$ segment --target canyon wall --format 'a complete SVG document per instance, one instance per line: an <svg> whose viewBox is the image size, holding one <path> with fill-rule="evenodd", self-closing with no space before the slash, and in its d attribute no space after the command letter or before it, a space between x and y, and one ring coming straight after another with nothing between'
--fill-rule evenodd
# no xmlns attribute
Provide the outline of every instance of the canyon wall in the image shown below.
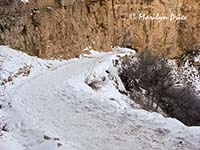
<svg viewBox="0 0 200 150"><path fill-rule="evenodd" d="M29 0L29 2L25 4L18 0L0 0L0 44L9 45L14 48L19 49L33 55L47 58L54 57L62 57L66 58L77 57L82 53L83 53L85 48L90 47L93 49L107 51L111 50L111 46L119 46L135 48L140 51L148 49L158 54L167 54L174 58L187 51L195 50L200 48L200 1L196 0L191 1L187 0L101 0ZM187 20L176 20L170 21L169 18L161 21L157 20L143 19L139 18L140 13L149 16L155 16L159 13L159 16L168 16L172 14L179 16L186 16Z"/></svg>
<svg viewBox="0 0 200 150"><path fill-rule="evenodd" d="M32 55L36 55L40 57L46 58L57 57L67 58L78 57L82 52L83 54L85 48L90 47L94 49L108 51L111 49L111 34L110 15L108 11L110 6L108 1L104 0L84 0L86 1L78 0L31 0L25 4L18 0L11 0L8 2L1 0L0 3L0 44L7 44L14 48L24 51Z"/></svg>
<svg viewBox="0 0 200 150"><path fill-rule="evenodd" d="M113 44L118 45L135 48L141 50L149 49L154 52L158 54L167 54L173 57L179 56L187 51L195 50L200 48L200 1L198 0L160 0L115 0L113 6L114 4L114 21L115 27L114 32L114 39ZM155 18L151 20L149 19L144 19L139 16L144 15L147 16L154 16ZM159 17L165 17L163 20L161 18L159 21ZM186 19L181 18L182 16L186 16ZM156 20L157 13L159 16ZM170 17L175 16L177 17Z"/></svg>

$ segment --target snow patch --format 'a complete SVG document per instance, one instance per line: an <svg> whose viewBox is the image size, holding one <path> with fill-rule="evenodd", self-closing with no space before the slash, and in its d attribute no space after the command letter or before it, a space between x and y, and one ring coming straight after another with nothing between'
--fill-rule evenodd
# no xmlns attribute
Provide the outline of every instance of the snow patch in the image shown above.
<svg viewBox="0 0 200 150"><path fill-rule="evenodd" d="M26 3L30 2L28 1L30 0L21 0L21 2Z"/></svg>
<svg viewBox="0 0 200 150"><path fill-rule="evenodd" d="M105 149L126 150L135 149L140 150L159 149L166 150L171 149L200 150L200 127L187 127L175 119L169 118L165 118L161 115L157 113L152 113L139 109L133 109L130 104L131 100L127 96L120 93L119 90L125 90L116 70L113 64L113 60L117 59L121 56L135 52L127 49L118 48L109 53L92 51L90 55L84 55L80 58L66 61L50 60L44 60L34 57L29 56L23 53L4 46L0 46L0 58L3 63L1 72L4 77L10 75L5 70L12 72L17 72L19 68L26 64L34 66L29 75L25 77L21 76L17 77L11 84L6 84L7 94L4 100L6 105L10 101L11 107L0 108L0 114L6 117L10 130L8 133L4 132L0 139L0 149L3 150L38 150L52 150L56 149L63 150L100 150ZM101 83L99 90L94 90L85 82L87 78L92 79L99 80ZM49 140L43 136L50 136Z"/></svg>

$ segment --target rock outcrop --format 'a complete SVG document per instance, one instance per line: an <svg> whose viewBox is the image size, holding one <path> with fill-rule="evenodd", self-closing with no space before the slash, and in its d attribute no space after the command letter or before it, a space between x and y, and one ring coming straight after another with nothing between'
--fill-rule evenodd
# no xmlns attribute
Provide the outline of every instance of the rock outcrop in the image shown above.
<svg viewBox="0 0 200 150"><path fill-rule="evenodd" d="M86 1L78 0L31 0L25 4L17 0L13 0L8 3L0 3L0 44L6 44L10 45L15 48L19 49L28 53L34 55L47 58L54 57L63 57L67 58L76 57L81 53L83 53L85 48L90 47L94 49L107 51L111 49L110 44L111 46L110 24L108 8L109 6L107 0L84 0Z"/></svg>
<svg viewBox="0 0 200 150"><path fill-rule="evenodd" d="M175 0L174 1L168 0L115 0L114 6L115 10L115 20L114 18L115 26L114 45L120 45L124 46L133 47L139 50L149 49L158 53L163 53L168 54L172 57L178 56L186 51L195 50L200 48L200 1L195 1L181 0L183 1ZM155 19L146 19L139 17L143 15L153 17ZM162 20L162 18L156 18L156 14L160 17L169 17ZM172 15L177 16L172 18L171 14ZM186 16L186 19L182 18L180 18L185 16ZM177 19L176 17L181 17Z"/></svg>
<svg viewBox="0 0 200 150"><path fill-rule="evenodd" d="M167 0L45 0L30 0L29 3L24 4L18 0L8 0L6 1L0 0L0 44L7 44L13 47L37 56L50 58L51 57L65 57L69 58L78 56L81 53L83 53L85 48L90 47L94 49L107 51L111 49L111 46L120 46L136 48L140 51L142 50L149 49L158 54L167 54L173 57L178 56L187 51L199 49L200 45L200 1L196 0L192 1L184 0L173 0L175 1ZM171 15L174 15L174 19L170 20Z"/></svg>

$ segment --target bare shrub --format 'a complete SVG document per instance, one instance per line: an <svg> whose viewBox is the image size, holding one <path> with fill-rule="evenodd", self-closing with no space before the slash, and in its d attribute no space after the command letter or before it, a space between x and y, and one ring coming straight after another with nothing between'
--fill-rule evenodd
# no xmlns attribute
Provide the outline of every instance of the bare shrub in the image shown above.
<svg viewBox="0 0 200 150"><path fill-rule="evenodd" d="M179 88L175 87L174 87L166 91L163 96L160 103L160 106L169 116L174 117L181 121L185 124L189 126L196 125L200 126L200 99L190 87L187 86Z"/></svg>
<svg viewBox="0 0 200 150"><path fill-rule="evenodd" d="M8 132L9 130L8 125L6 121L2 116L0 119L0 131L3 131Z"/></svg>
<svg viewBox="0 0 200 150"><path fill-rule="evenodd" d="M167 62L167 58L160 58L151 54L148 50L147 52L141 54L136 61L131 61L127 62L127 61L122 62L122 66L119 72L122 80L126 88L129 92L130 97L138 103L143 106L143 108L147 110L156 111L160 108L169 116L174 117L178 119L187 125L200 125L200 102L199 97L196 96L194 91L190 87L186 85L180 87L176 86L177 78L176 81L172 72L172 69Z"/></svg>
<svg viewBox="0 0 200 150"><path fill-rule="evenodd" d="M90 79L88 76L85 81L85 83L89 86L94 90L99 90L102 86L103 80L106 80L103 78L99 80L97 79Z"/></svg>
<svg viewBox="0 0 200 150"><path fill-rule="evenodd" d="M145 109L151 110L153 109L157 110L161 97L163 92L174 84L174 81L172 76L171 75L171 68L166 64L167 59L164 58L160 59L156 56L152 55L148 50L147 52L143 53L139 56L137 61L127 63L127 61L123 62L122 63L122 67L120 71L120 76L127 90L130 91L130 95L134 100L134 98L138 98L140 99L144 95L147 100L148 101L145 101L139 100ZM154 109L154 103L158 105ZM139 95L144 94L141 96Z"/></svg>

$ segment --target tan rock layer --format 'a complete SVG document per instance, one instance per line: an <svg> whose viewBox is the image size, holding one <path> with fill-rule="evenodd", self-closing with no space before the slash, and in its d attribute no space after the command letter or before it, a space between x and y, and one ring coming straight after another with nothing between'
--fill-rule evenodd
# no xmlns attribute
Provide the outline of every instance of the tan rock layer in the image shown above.
<svg viewBox="0 0 200 150"><path fill-rule="evenodd" d="M53 57L63 57L67 58L76 57L81 53L83 53L84 48L90 47L94 49L107 51L110 50L111 41L109 29L110 27L108 18L108 3L104 0L88 0L84 1L80 0L73 1L49 0L38 0L36 1L30 0L30 2L26 4L21 3L18 1L14 0L9 4L4 4L0 3L0 44L7 44L13 47L29 53L30 54L48 58Z"/></svg>
<svg viewBox="0 0 200 150"><path fill-rule="evenodd" d="M33 55L47 58L54 57L63 57L68 58L75 57L84 52L83 50L88 47L98 50L102 50L107 51L111 49L111 46L120 46L136 48L136 49L141 50L149 49L158 54L166 53L173 57L177 56L186 51L200 49L200 1L196 0L192 1L186 0L111 0L39 0L32 0L28 3L24 4L18 0L0 0L0 44L6 44L11 45L11 47L19 49ZM184 15L188 17L185 21L173 21L165 20L161 21L155 20L139 20L138 16L140 13L151 16L155 15L157 12L161 16L167 16L172 13L176 15Z"/></svg>
<svg viewBox="0 0 200 150"><path fill-rule="evenodd" d="M194 0L193 1L187 0L126 0L115 0L114 3L115 12L115 16L116 16L114 20L115 24L115 31L113 45L119 45L133 47L139 50L149 49L157 53L161 54L163 53L168 54L172 57L175 57L185 52L186 51L195 50L200 48L200 0ZM159 14L161 16L168 16L170 18L162 21L156 20L143 20L138 18L139 14L144 14L147 16L155 16L155 14ZM170 21L171 14L178 16L185 16L188 18L185 20Z"/></svg>

